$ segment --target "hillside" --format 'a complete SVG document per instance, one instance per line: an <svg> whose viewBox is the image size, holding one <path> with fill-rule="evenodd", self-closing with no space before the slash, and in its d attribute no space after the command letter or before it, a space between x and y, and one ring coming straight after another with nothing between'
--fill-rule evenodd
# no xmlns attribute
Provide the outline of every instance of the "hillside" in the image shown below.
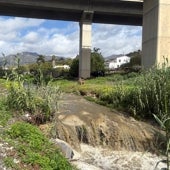
<svg viewBox="0 0 170 170"><path fill-rule="evenodd" d="M6 56L7 66L12 66L16 65L15 58L17 55L20 60L20 65L29 64L35 63L40 54L39 54L35 52L22 52L20 53L8 55ZM50 56L42 55L45 56L45 61L48 61L52 59L52 56ZM3 65L4 61L4 58L2 57L0 57L0 65ZM55 57L58 58L62 58L60 57Z"/></svg>

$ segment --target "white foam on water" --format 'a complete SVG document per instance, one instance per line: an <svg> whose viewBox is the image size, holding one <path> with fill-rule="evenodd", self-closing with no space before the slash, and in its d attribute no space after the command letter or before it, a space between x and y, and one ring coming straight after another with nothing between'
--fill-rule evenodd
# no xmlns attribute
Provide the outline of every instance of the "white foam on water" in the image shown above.
<svg viewBox="0 0 170 170"><path fill-rule="evenodd" d="M75 162L73 163L81 170L154 170L155 167L158 161L162 160L163 158L162 156L158 156L154 154L152 154L148 152L143 153L141 152L118 151L113 151L96 147L97 148L88 145L82 144L81 145L82 152L80 154L80 158ZM161 163L160 163L157 168L156 170L161 170L161 168L165 168L166 166L165 164Z"/></svg>

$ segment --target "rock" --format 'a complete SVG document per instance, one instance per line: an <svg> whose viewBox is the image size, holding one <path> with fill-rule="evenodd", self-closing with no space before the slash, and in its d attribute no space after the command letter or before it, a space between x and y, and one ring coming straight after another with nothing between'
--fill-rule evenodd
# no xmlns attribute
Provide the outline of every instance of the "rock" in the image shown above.
<svg viewBox="0 0 170 170"><path fill-rule="evenodd" d="M77 161L72 164L74 165L80 170L103 170L101 168L94 166L96 165L91 165L85 162L79 161Z"/></svg>
<svg viewBox="0 0 170 170"><path fill-rule="evenodd" d="M7 155L11 153L10 152L14 151L13 150L13 147L10 147L9 144L3 141L0 141L0 170L11 170L11 168L7 168L5 165L3 159L4 161L4 157L5 159Z"/></svg>
<svg viewBox="0 0 170 170"><path fill-rule="evenodd" d="M29 113L25 113L25 114L21 116L21 118L22 120L27 122L31 121L31 115Z"/></svg>
<svg viewBox="0 0 170 170"><path fill-rule="evenodd" d="M73 159L74 153L74 152L71 146L66 142L57 138L58 139L51 140L56 144L58 145L56 146L60 146L59 147L66 158L71 159Z"/></svg>

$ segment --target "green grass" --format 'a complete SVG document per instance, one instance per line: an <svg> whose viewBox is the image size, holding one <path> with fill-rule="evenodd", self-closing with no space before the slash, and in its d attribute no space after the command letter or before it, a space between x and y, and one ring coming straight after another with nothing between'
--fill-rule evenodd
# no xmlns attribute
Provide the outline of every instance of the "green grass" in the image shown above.
<svg viewBox="0 0 170 170"><path fill-rule="evenodd" d="M65 92L71 92L78 93L82 92L86 94L91 93L96 93L96 94L105 92L106 91L111 91L117 85L123 82L123 84L129 87L132 87L133 85L133 79L135 78L128 78L127 76L115 74L115 75L108 76L102 77L93 78L85 80L85 84L81 85L79 85L77 80L69 80L63 79L57 80L51 83L52 85L56 85L60 86L61 90Z"/></svg>
<svg viewBox="0 0 170 170"><path fill-rule="evenodd" d="M0 98L0 126L5 126L10 118L12 117L12 115L8 108L6 104L6 100L5 102L4 98L2 98L4 99Z"/></svg>
<svg viewBox="0 0 170 170"><path fill-rule="evenodd" d="M55 81L50 83L50 84L55 86L59 86L62 91L67 92L72 92L76 91L77 87L77 81L62 79Z"/></svg>
<svg viewBox="0 0 170 170"><path fill-rule="evenodd" d="M19 163L15 163L13 160L13 156L8 156L5 160L6 165L13 168L15 167L15 169L20 170L25 169L29 170L36 169L36 168L40 170L72 170L74 169L67 160L67 159L63 157L55 145L50 142L49 141L36 126L23 122L17 122L10 126L10 127L6 132L6 138L8 138L7 142L14 147L15 155L19 161Z"/></svg>

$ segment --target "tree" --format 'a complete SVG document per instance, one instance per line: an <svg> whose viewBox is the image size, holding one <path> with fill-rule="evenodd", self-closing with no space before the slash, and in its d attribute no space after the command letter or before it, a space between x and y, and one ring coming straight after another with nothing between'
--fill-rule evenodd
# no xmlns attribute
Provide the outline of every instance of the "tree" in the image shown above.
<svg viewBox="0 0 170 170"><path fill-rule="evenodd" d="M101 53L99 48L94 48L92 52L91 53L91 75L96 77L97 76L103 76L105 71L104 63L104 59Z"/></svg>
<svg viewBox="0 0 170 170"><path fill-rule="evenodd" d="M126 71L131 72L139 72L141 69L141 51L140 50L136 51L135 51L128 54L126 55L130 57L130 62L122 65L121 68L126 69Z"/></svg>
<svg viewBox="0 0 170 170"><path fill-rule="evenodd" d="M137 51L135 51L128 54L126 55L129 56L131 58L130 61L130 66L141 66L141 51L139 50Z"/></svg>
<svg viewBox="0 0 170 170"><path fill-rule="evenodd" d="M73 77L78 77L79 71L79 57L77 54L76 58L74 58L70 67L69 74Z"/></svg>
<svg viewBox="0 0 170 170"><path fill-rule="evenodd" d="M131 66L140 66L141 64L141 56L135 56L131 58L130 61Z"/></svg>
<svg viewBox="0 0 170 170"><path fill-rule="evenodd" d="M43 55L39 55L37 59L37 63L38 65L42 63L45 63L45 57Z"/></svg>
<svg viewBox="0 0 170 170"><path fill-rule="evenodd" d="M98 48L94 48L92 52L91 53L91 75L96 77L99 76L103 76L105 71L104 64L104 59L101 53L99 51L101 50ZM78 77L79 71L79 56L78 56L74 59L73 59L70 69L70 75L74 77Z"/></svg>

